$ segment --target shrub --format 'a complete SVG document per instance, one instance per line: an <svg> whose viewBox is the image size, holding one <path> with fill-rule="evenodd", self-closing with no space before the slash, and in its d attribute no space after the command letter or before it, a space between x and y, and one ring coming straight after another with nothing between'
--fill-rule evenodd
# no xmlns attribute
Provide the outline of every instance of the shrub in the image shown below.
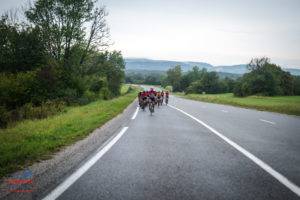
<svg viewBox="0 0 300 200"><path fill-rule="evenodd" d="M13 109L17 107L19 107L25 104L26 102L31 101L32 98L36 92L36 73L34 72L21 72L17 74L5 73L1 73L0 76L0 105L6 106L7 109Z"/></svg>
<svg viewBox="0 0 300 200"><path fill-rule="evenodd" d="M77 103L76 102L79 97L79 95L76 89L71 88L68 88L64 89L60 89L59 94L59 95L63 100L64 101L69 105L73 103Z"/></svg>
<svg viewBox="0 0 300 200"><path fill-rule="evenodd" d="M169 85L165 87L166 90L170 92L174 91L173 90L173 87Z"/></svg>
<svg viewBox="0 0 300 200"><path fill-rule="evenodd" d="M4 106L0 106L0 128L5 128L7 126L9 119L9 115L5 107Z"/></svg>
<svg viewBox="0 0 300 200"><path fill-rule="evenodd" d="M101 88L106 87L107 87L107 81L105 77L94 77L91 81L90 85L89 90L95 93L99 93L101 89Z"/></svg>
<svg viewBox="0 0 300 200"><path fill-rule="evenodd" d="M19 109L20 118L23 119L40 119L45 118L52 115L56 114L63 111L65 106L65 103L61 101L48 101L43 103L39 106L35 106L31 103L28 103Z"/></svg>
<svg viewBox="0 0 300 200"><path fill-rule="evenodd" d="M28 119L41 119L64 111L65 109L65 103L62 101L47 101L38 106L35 106L31 103L27 103L21 107L13 110L7 111L4 106L0 106L0 127L3 128L7 127L7 125L17 121Z"/></svg>
<svg viewBox="0 0 300 200"><path fill-rule="evenodd" d="M107 87L105 87L101 89L100 94L102 99L107 100L111 98L112 97L110 91Z"/></svg>
<svg viewBox="0 0 300 200"><path fill-rule="evenodd" d="M98 99L99 99L99 94L88 90L87 91L86 90L83 96L83 97L88 99L89 102L94 101Z"/></svg>

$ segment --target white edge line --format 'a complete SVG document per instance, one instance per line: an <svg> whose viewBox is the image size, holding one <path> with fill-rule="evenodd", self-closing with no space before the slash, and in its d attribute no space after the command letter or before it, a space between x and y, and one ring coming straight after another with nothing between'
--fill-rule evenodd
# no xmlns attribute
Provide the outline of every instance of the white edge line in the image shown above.
<svg viewBox="0 0 300 200"><path fill-rule="evenodd" d="M135 119L138 113L139 109L139 107L137 107L136 110L131 119L133 119L131 120Z"/></svg>
<svg viewBox="0 0 300 200"><path fill-rule="evenodd" d="M260 119L260 121L261 121L272 124L273 124L274 126L275 122L267 121L269 120Z"/></svg>
<svg viewBox="0 0 300 200"><path fill-rule="evenodd" d="M280 182L297 195L300 196L300 187L295 184L289 180L281 174L273 169L273 168L249 152L239 145L217 131L202 121L191 115L182 110L171 105L168 105L171 107L179 111L193 119L205 127L218 136L233 147L243 154L259 166L276 179Z"/></svg>
<svg viewBox="0 0 300 200"><path fill-rule="evenodd" d="M126 131L129 128L127 127L123 127L123 129L107 144L98 152L82 166L78 169L64 181L59 185L51 192L45 197L44 196L43 200L53 200L57 198L65 191L75 182L99 160L122 136Z"/></svg>

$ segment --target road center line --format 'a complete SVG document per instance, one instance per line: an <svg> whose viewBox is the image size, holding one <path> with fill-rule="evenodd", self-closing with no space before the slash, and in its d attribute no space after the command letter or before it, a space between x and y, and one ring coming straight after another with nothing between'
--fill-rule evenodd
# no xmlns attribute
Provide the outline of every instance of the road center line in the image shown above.
<svg viewBox="0 0 300 200"><path fill-rule="evenodd" d="M45 197L44 196L43 200L54 200L57 198L65 191L75 182L87 171L113 146L122 136L126 131L128 128L129 127L124 127L116 136L99 151L89 160L82 166L78 169L63 182L59 185L50 193Z"/></svg>
<svg viewBox="0 0 300 200"><path fill-rule="evenodd" d="M262 119L261 119L259 120L267 123L273 124L273 125L277 123L266 120Z"/></svg>
<svg viewBox="0 0 300 200"><path fill-rule="evenodd" d="M226 110L220 110L223 111L221 112L228 113L228 111Z"/></svg>
<svg viewBox="0 0 300 200"><path fill-rule="evenodd" d="M135 119L138 113L139 109L139 107L137 107L136 110L131 119L133 119L131 120Z"/></svg>
<svg viewBox="0 0 300 200"><path fill-rule="evenodd" d="M249 152L239 145L220 133L216 130L208 125L202 121L193 116L178 108L174 106L170 105L168 105L172 108L184 114L193 119L208 129L216 135L222 139L241 153L243 154L251 160L268 173L280 182L297 195L300 196L300 187L295 184L289 180L281 174L273 169L273 168Z"/></svg>

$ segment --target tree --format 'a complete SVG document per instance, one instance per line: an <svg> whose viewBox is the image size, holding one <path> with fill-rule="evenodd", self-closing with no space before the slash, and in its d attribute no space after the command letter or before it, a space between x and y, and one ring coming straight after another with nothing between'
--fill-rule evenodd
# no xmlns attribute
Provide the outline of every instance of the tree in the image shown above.
<svg viewBox="0 0 300 200"><path fill-rule="evenodd" d="M109 46L110 45L108 41L109 35L109 31L105 18L108 14L105 9L105 7L99 7L101 8L96 8L92 16L92 23L89 36L87 42L85 49L81 57L80 63L81 65L84 61L87 55L88 51L92 48L104 48Z"/></svg>
<svg viewBox="0 0 300 200"><path fill-rule="evenodd" d="M101 45L101 42L107 35L105 31L106 29L105 17L107 14L104 7L94 8L94 0L37 0L26 13L27 18L33 25L41 30L41 35L47 51L50 56L63 63L64 68L70 68L70 59L73 46L81 46L82 44L86 44L80 60L81 65L82 64L88 52L94 46L91 44L96 44ZM92 21L92 23L90 34L86 42L85 26Z"/></svg>
<svg viewBox="0 0 300 200"><path fill-rule="evenodd" d="M192 70L187 72L187 73L182 76L181 83L181 89L184 90L193 82L195 82L197 80L201 79L202 74L203 74L205 70L206 72L206 69L204 69L200 71L199 67L195 66L194 66Z"/></svg>
<svg viewBox="0 0 300 200"><path fill-rule="evenodd" d="M44 47L41 41L40 32L39 28L34 28L26 26L22 26L15 23L11 24L8 20L8 15L1 16L0 25L0 72L11 72L15 73L19 71L27 71L35 69L42 65L46 63L45 56Z"/></svg>
<svg viewBox="0 0 300 200"><path fill-rule="evenodd" d="M264 67L267 63L270 63L270 59L266 57L261 57L263 58L255 58L251 59L251 60L247 66L247 67L250 71L259 70Z"/></svg>
<svg viewBox="0 0 300 200"><path fill-rule="evenodd" d="M181 87L180 83L181 79L181 75L182 73L180 65L178 65L173 68L169 69L167 72L167 80L169 84L173 87L173 91L181 91Z"/></svg>
<svg viewBox="0 0 300 200"><path fill-rule="evenodd" d="M290 73L283 71L278 65L272 64L268 58L262 57L264 58L260 58L252 59L248 66L251 72L244 74L242 78L238 80L238 84L234 90L235 96L244 96L256 94L271 96L276 95L291 95L294 93L293 84L293 79Z"/></svg>
<svg viewBox="0 0 300 200"><path fill-rule="evenodd" d="M88 63L86 69L87 69L86 74L89 75L97 75L101 77L106 77L108 84L108 88L112 95L116 96L120 94L120 90L121 84L124 80L124 76L125 76L124 72L125 66L124 60L122 56L120 51L115 51L111 52L105 51L107 52L99 53L95 53L91 59L90 63Z"/></svg>
<svg viewBox="0 0 300 200"><path fill-rule="evenodd" d="M296 95L300 95L300 76L295 76L293 77L294 81L294 85L293 83L294 87L294 94Z"/></svg>

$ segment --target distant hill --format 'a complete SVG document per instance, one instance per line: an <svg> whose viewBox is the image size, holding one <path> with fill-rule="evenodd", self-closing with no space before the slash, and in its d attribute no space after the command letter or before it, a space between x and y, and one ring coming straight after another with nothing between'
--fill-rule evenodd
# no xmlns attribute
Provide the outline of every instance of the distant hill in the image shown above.
<svg viewBox="0 0 300 200"><path fill-rule="evenodd" d="M300 76L300 69L291 68L287 68L283 70L290 72L291 74L296 76Z"/></svg>
<svg viewBox="0 0 300 200"><path fill-rule="evenodd" d="M135 75L144 77L149 76L155 76L159 77L162 76L166 76L166 71L158 70L152 70L134 69L127 69L125 72L126 76L130 77L131 76L135 76ZM236 74L224 72L217 72L217 73L221 79L223 79L227 77L229 78L236 79L242 76L241 74Z"/></svg>
<svg viewBox="0 0 300 200"><path fill-rule="evenodd" d="M139 58L127 58L125 59L126 65L126 70L138 70L136 69L143 70L151 70L166 71L170 68L177 65L180 65L183 71L187 71L192 69L193 66L197 66L200 68L208 68L206 69L213 67L213 66L207 63L201 62L180 62L176 61L160 60L155 60Z"/></svg>
<svg viewBox="0 0 300 200"><path fill-rule="evenodd" d="M240 65L224 66L215 66L210 69L212 71L221 72L237 74L243 74L249 72L248 68L247 70L247 66L246 64L242 64Z"/></svg>
<svg viewBox="0 0 300 200"><path fill-rule="evenodd" d="M183 71L187 71L191 70L194 66L198 66L200 69L205 68L209 71L215 71L220 73L224 73L224 75L229 74L227 75L234 74L241 75L248 72L247 65L245 64L226 66L214 66L208 63L202 62L193 62L185 61L187 62L180 61L158 60L147 59L141 58L127 58L125 59L126 67L127 72L129 70L133 71L137 70L158 71L167 71L168 69L177 65L180 65ZM300 76L300 69L292 68L283 68L283 70L287 71L294 75Z"/></svg>

